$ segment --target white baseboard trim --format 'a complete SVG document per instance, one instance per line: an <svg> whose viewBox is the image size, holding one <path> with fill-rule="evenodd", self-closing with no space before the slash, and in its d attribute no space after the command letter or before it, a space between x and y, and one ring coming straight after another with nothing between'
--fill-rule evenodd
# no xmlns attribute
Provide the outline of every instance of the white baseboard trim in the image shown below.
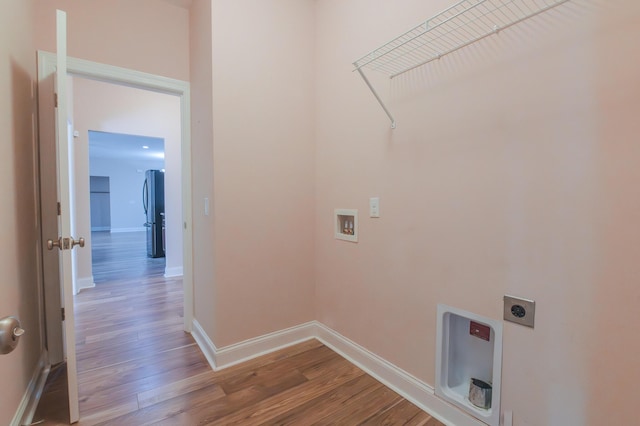
<svg viewBox="0 0 640 426"><path fill-rule="evenodd" d="M46 350L43 350L35 370L24 394L20 404L9 426L15 426L30 425L32 421L46 382L47 377L50 369L47 363L48 356Z"/></svg>
<svg viewBox="0 0 640 426"><path fill-rule="evenodd" d="M391 363L333 330L321 323L316 322L316 338L336 352L400 395L425 411L444 424L452 426L487 426L469 415L437 397L433 387L415 377Z"/></svg>
<svg viewBox="0 0 640 426"><path fill-rule="evenodd" d="M221 348L217 348L202 328L198 321L194 318L192 335L203 352L212 368L217 371L281 349L314 338L314 330L315 324L311 322L261 336Z"/></svg>
<svg viewBox="0 0 640 426"><path fill-rule="evenodd" d="M314 330L315 326L314 322L309 322L304 324L292 327L241 342L221 348L216 350L216 364L220 370L269 353L314 338Z"/></svg>
<svg viewBox="0 0 640 426"><path fill-rule="evenodd" d="M94 277L92 276L88 276L90 277L77 278L76 285L77 283L77 288L78 292L79 292L85 289L94 288L96 285L94 281Z"/></svg>
<svg viewBox="0 0 640 426"><path fill-rule="evenodd" d="M165 268L164 278L180 277L183 276L183 267L181 266L179 267Z"/></svg>
<svg viewBox="0 0 640 426"><path fill-rule="evenodd" d="M132 228L111 228L110 231L112 233L117 233L136 232L142 232L147 230L147 228L143 227L136 227Z"/></svg>
<svg viewBox="0 0 640 426"><path fill-rule="evenodd" d="M201 326L198 321L194 317L191 334L203 353L208 362L214 371L218 369L216 363L216 352L217 350L215 346Z"/></svg>
<svg viewBox="0 0 640 426"><path fill-rule="evenodd" d="M194 318L193 325L193 336L212 367L216 371L251 359L310 339L315 338L375 378L443 423L450 426L486 426L486 425L436 396L433 387L427 384L382 358L317 321L313 321L217 349L198 322Z"/></svg>

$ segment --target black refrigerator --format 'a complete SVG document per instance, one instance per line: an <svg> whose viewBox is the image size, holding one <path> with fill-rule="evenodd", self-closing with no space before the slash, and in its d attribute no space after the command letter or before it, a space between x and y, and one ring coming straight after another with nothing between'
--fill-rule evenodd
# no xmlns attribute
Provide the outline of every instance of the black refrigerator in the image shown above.
<svg viewBox="0 0 640 426"><path fill-rule="evenodd" d="M145 181L143 185L143 204L146 220L144 225L147 229L147 253L148 257L157 258L165 256L164 233L164 172L159 170L147 170L145 174Z"/></svg>

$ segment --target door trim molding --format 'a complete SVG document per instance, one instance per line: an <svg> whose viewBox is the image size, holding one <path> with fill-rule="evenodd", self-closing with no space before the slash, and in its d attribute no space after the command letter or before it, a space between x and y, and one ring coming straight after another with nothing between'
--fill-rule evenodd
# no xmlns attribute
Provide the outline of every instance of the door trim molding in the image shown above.
<svg viewBox="0 0 640 426"><path fill-rule="evenodd" d="M178 96L180 100L181 144L181 158L183 247L184 331L192 332L193 318L193 234L192 225L193 221L192 210L191 139L190 83L185 81L170 78L129 69L80 59L67 57L67 72L72 75L112 83ZM54 53L39 51L38 56L55 64L57 57Z"/></svg>

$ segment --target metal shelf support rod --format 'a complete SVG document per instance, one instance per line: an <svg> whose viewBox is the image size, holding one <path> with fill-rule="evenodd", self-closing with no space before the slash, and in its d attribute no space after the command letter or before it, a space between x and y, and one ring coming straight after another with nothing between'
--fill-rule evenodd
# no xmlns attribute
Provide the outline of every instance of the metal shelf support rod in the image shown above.
<svg viewBox="0 0 640 426"><path fill-rule="evenodd" d="M396 122L394 118L372 85L360 67L359 67L354 63L357 68L356 69L373 94L378 102L381 106L388 117L391 121L391 128L394 129L396 128Z"/></svg>

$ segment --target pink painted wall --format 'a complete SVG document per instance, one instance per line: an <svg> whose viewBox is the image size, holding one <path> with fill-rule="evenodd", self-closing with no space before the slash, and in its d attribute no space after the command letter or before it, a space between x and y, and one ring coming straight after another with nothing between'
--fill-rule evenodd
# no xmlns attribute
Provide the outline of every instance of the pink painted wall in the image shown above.
<svg viewBox="0 0 640 426"><path fill-rule="evenodd" d="M514 294L537 300L536 329L504 323L503 408L514 411L514 425L633 424L636 420L635 399L640 392L639 339L635 324L640 293L637 283L640 240L637 223L640 208L634 182L640 180L638 130L640 57L632 45L639 37L640 5L632 1L574 2L391 81L374 75L372 79L395 114L399 127L392 131L381 108L349 63L447 6L453 2L396 1L328 0L317 2L316 277L316 319L433 386L434 382L436 305L444 303L501 320L503 294ZM333 239L333 208L358 208L361 216L358 245ZM382 218L368 218L368 198L380 196Z"/></svg>
<svg viewBox="0 0 640 426"><path fill-rule="evenodd" d="M194 216L205 232L196 252L209 236L216 263L214 272L207 250L196 266L196 314L218 347L315 319L319 320L428 383L434 384L436 303L443 302L500 320L502 294L511 293L535 299L539 305L535 330L505 324L503 407L514 411L515 424L633 424L640 372L635 357L640 345L634 325L640 295L636 281L640 238L636 222L640 209L632 184L638 180L637 149L640 61L635 51L640 5L627 0L575 2L392 81L373 78L398 119L398 128L392 132L382 111L350 65L353 60L453 2L446 0L427 2L417 0L219 1L212 2L212 63L205 56L190 75L188 12L157 0L73 2L60 0L38 5L38 35L31 40L31 2L12 3L0 17L2 58L10 58L0 79L3 96L0 131L12 142L0 157L8 159L0 180L2 194L16 202L0 208L3 241L36 241L31 218L18 212L33 211L32 148L22 143L34 134L20 117L31 115L29 81L34 78L33 46L53 51L53 8L69 11L69 55L182 79L211 80L212 103L204 96L193 103L210 109L194 133L194 178L200 174L208 182L194 185ZM32 246L19 246L2 264L9 296L0 301L3 311L20 305L21 315L34 317ZM3 392L2 413L14 412L35 364L39 342L33 341L2 360L0 371L12 388ZM333 240L332 211L338 207L360 209L360 242L356 244ZM380 196L382 218L367 218L368 197ZM212 217L199 217L201 199L212 193ZM195 0L194 8L209 14L207 2ZM190 52L203 52L209 48L206 42ZM208 26L206 15L198 28Z"/></svg>
<svg viewBox="0 0 640 426"><path fill-rule="evenodd" d="M313 301L314 287L314 73L314 2L295 0L214 0L212 4L213 98L213 246L216 261L214 277L215 297L209 301L215 330L210 336L219 347L302 323L314 319ZM195 159L194 170L211 159Z"/></svg>
<svg viewBox="0 0 640 426"><path fill-rule="evenodd" d="M191 133L193 166L192 171L192 193L194 208L193 214L193 261L195 272L193 277L195 294L194 303L194 316L209 336L213 338L215 330L214 313L212 306L216 300L214 274L216 264L213 251L214 231L214 221L213 208L215 200L213 193L213 150L212 45L212 9L210 0L194 0L190 10L190 80L192 89L191 96ZM209 199L209 216L205 215L204 208L205 197Z"/></svg>
<svg viewBox="0 0 640 426"><path fill-rule="evenodd" d="M16 412L38 362L42 350L39 311L38 273L37 264L40 237L36 227L38 220L35 195L36 182L35 178L36 144L35 119L36 109L34 83L36 77L33 15L36 2L27 1L15 2L1 0L0 5L0 125L0 195L3 201L0 206L0 243L3 247L0 259L0 316L17 315L26 331L15 351L6 355L0 355L0 376L2 380L2 390L0 400L0 424L9 425Z"/></svg>
<svg viewBox="0 0 640 426"><path fill-rule="evenodd" d="M90 1L54 0L38 3L37 14L38 33L36 43L38 49L52 52L55 51L55 8L67 11L68 29L68 56L137 70L187 81L189 77L189 11L161 0L94 0Z"/></svg>
<svg viewBox="0 0 640 426"><path fill-rule="evenodd" d="M594 56L598 58L594 71L595 76L596 122L598 181L597 219L594 225L598 233L598 255L596 285L593 291L593 308L585 317L590 331L587 346L588 372L591 384L588 395L589 425L637 423L637 397L640 393L640 363L637 354L640 349L640 335L637 324L640 289L638 282L640 275L640 228L637 221L640 216L640 198L638 194L640 147L638 140L640 133L640 87L637 82L640 71L640 58L637 53L637 41L640 37L640 3L617 1L602 10L598 19L600 26L592 39Z"/></svg>

